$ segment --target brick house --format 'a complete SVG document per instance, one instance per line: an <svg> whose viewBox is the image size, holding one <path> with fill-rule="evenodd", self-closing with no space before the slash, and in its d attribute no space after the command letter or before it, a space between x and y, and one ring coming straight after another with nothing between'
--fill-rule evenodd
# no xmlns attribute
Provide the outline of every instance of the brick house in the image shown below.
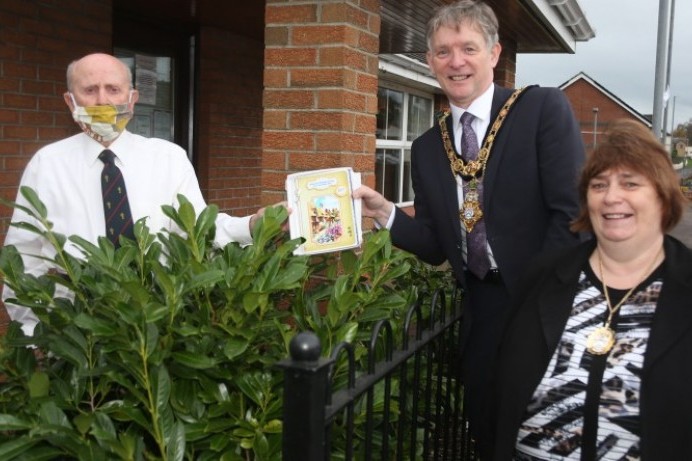
<svg viewBox="0 0 692 461"><path fill-rule="evenodd" d="M232 214L242 215L284 199L284 179L288 172L335 166L350 166L363 174L364 183L376 187L403 207L412 204L407 154L412 138L431 126L434 110L445 104L438 87L419 61L426 51L425 24L433 8L451 0L253 0L241 2L222 0L6 0L0 3L0 196L13 201L24 166L39 147L78 132L63 101L66 65L91 51L113 53L131 66L141 97L128 130L172 140L187 150L207 201ZM585 41L595 36L577 0L487 0L499 15L503 52L495 74L497 83L514 87L516 53L574 53L576 41ZM0 241L4 239L12 210L0 209Z"/></svg>
<svg viewBox="0 0 692 461"><path fill-rule="evenodd" d="M584 72L580 72L559 86L569 99L580 125L585 147L591 150L598 141L598 137L612 120L619 118L628 118L636 120L651 129L652 127L651 118L641 114Z"/></svg>

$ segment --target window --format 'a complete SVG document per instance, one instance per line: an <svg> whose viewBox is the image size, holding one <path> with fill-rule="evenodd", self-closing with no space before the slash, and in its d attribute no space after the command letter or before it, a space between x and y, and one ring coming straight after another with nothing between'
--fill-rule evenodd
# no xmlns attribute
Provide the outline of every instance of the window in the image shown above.
<svg viewBox="0 0 692 461"><path fill-rule="evenodd" d="M134 2L124 1L115 2L113 14L113 37L114 55L123 61L132 71L135 86L139 91L139 100L135 107L134 117L128 125L128 130L142 135L161 138L172 141L185 149L192 162L195 149L194 128L195 112L194 72L195 50L195 31L188 25L168 22L164 25L145 20L140 16L141 10Z"/></svg>
<svg viewBox="0 0 692 461"><path fill-rule="evenodd" d="M174 141L174 86L172 65L174 60L168 56L154 56L123 49L115 49L115 55L130 67L134 80L134 86L138 89L139 99L136 105L133 119L129 126L129 130L146 137L153 137Z"/></svg>
<svg viewBox="0 0 692 461"><path fill-rule="evenodd" d="M378 90L378 106L376 140L376 189L388 199L398 204L404 204L412 202L414 197L411 181L411 154L410 150L412 141L433 125L433 98L429 95L416 94L403 90L381 87Z"/></svg>

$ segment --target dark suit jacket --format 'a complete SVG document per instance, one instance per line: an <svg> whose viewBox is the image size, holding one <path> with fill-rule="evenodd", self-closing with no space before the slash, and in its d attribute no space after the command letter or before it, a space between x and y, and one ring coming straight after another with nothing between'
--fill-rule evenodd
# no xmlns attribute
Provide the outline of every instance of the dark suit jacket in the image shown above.
<svg viewBox="0 0 692 461"><path fill-rule="evenodd" d="M511 293L526 262L542 249L576 243L578 238L568 231L568 225L578 211L576 181L584 159L584 149L579 128L567 99L559 89L534 87L526 90L511 110L495 140L483 179L484 189L483 209L489 242L503 278ZM412 147L412 180L415 193L415 220L398 209L391 231L393 243L398 247L413 253L426 262L437 265L448 259L458 281L463 284L462 238L456 184L442 142L438 123L414 141ZM491 123L513 90L496 86L492 104Z"/></svg>
<svg viewBox="0 0 692 461"><path fill-rule="evenodd" d="M494 427L494 438L488 441L487 451L494 447L494 454L483 459L499 461L510 460L514 449L518 428L531 396L543 375L565 327L577 288L578 277L594 248L595 242L589 241L570 249L541 257L527 274L521 285L527 288L518 295L517 304L518 308L510 321L501 351L492 397L489 404L488 419ZM664 245L665 256L663 284L644 361L640 399L642 460L647 461L672 460L692 460L692 252L676 239L667 236Z"/></svg>

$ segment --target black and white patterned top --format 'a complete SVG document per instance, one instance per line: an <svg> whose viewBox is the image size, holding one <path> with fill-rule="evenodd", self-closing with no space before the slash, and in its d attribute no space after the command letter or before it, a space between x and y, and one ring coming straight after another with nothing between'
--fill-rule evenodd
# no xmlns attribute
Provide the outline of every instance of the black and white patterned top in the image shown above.
<svg viewBox="0 0 692 461"><path fill-rule="evenodd" d="M616 343L609 353L599 356L586 352L586 339L594 329L604 324L608 310L600 282L587 263L580 276L578 289L566 327L545 373L531 399L518 435L515 460L581 460L582 451L587 451L587 459L628 461L640 459L639 400L644 355L662 283L660 267L645 280L621 307L614 317L611 327L616 331ZM608 289L612 304L616 305L625 294L626 290Z"/></svg>

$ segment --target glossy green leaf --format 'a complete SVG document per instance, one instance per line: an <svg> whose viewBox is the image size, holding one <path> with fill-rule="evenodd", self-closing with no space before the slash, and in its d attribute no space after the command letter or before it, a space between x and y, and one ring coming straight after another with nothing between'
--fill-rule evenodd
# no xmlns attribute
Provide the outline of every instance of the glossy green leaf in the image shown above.
<svg viewBox="0 0 692 461"><path fill-rule="evenodd" d="M218 283L224 280L225 274L222 270L209 270L202 273L197 274L190 279L188 285L188 289L193 290L208 288L212 287Z"/></svg>
<svg viewBox="0 0 692 461"><path fill-rule="evenodd" d="M32 188L25 186L21 186L19 189L20 194L22 195L36 212L38 217L45 219L48 214L47 210L44 204L40 199L38 195Z"/></svg>
<svg viewBox="0 0 692 461"><path fill-rule="evenodd" d="M47 373L41 371L37 371L32 374L28 384L30 396L31 398L35 398L46 397L49 393L50 379Z"/></svg>
<svg viewBox="0 0 692 461"><path fill-rule="evenodd" d="M185 426L179 422L174 425L167 441L167 460L172 461L181 461L184 459L186 442L185 435Z"/></svg>
<svg viewBox="0 0 692 461"><path fill-rule="evenodd" d="M172 357L179 363L190 368L199 369L207 369L215 367L218 365L218 360L214 358L201 355L197 353L185 351L178 352L173 352Z"/></svg>
<svg viewBox="0 0 692 461"><path fill-rule="evenodd" d="M215 225L218 214L218 206L211 204L204 209L200 213L195 227L195 231L196 235L203 236L212 230Z"/></svg>
<svg viewBox="0 0 692 461"><path fill-rule="evenodd" d="M0 414L0 431L17 431L31 428L33 425L33 423L24 420L17 417L13 415L4 414Z"/></svg>
<svg viewBox="0 0 692 461"><path fill-rule="evenodd" d="M23 259L14 245L11 245L0 248L0 269L6 284L8 281L13 283L23 278L24 268Z"/></svg>
<svg viewBox="0 0 692 461"><path fill-rule="evenodd" d="M261 405L267 397L266 393L271 386L271 377L266 373L253 373L243 375L236 378L235 382L245 395L257 404Z"/></svg>
<svg viewBox="0 0 692 461"><path fill-rule="evenodd" d="M25 436L20 436L6 441L0 444L0 459L7 460L15 459L20 455L28 451L37 443L36 439Z"/></svg>
<svg viewBox="0 0 692 461"><path fill-rule="evenodd" d="M337 343L342 342L353 343L355 339L356 335L358 331L358 322L349 322L342 325L337 331L335 337Z"/></svg>
<svg viewBox="0 0 692 461"><path fill-rule="evenodd" d="M156 408L162 413L164 408L168 408L168 403L171 391L171 386L170 377L167 370L164 366L159 366L155 371L154 376L155 380L153 389Z"/></svg>
<svg viewBox="0 0 692 461"><path fill-rule="evenodd" d="M186 199L179 195L178 197L180 204L178 211L183 230L188 233L194 232L196 220L196 216L194 208L190 202Z"/></svg>
<svg viewBox="0 0 692 461"><path fill-rule="evenodd" d="M94 418L92 414L81 413L77 415L77 416L73 418L72 422L74 426L79 432L83 437L89 430L91 425Z"/></svg>
<svg viewBox="0 0 692 461"><path fill-rule="evenodd" d="M52 339L50 346L51 350L55 352L55 354L67 360L75 366L79 368L87 368L87 361L84 352L65 339L56 337Z"/></svg>
<svg viewBox="0 0 692 461"><path fill-rule="evenodd" d="M250 342L243 338L229 338L224 344L224 355L228 360L232 360L242 355L246 351L250 344Z"/></svg>
<svg viewBox="0 0 692 461"><path fill-rule="evenodd" d="M281 420L277 419L273 419L263 426L262 429L265 433L274 433L278 434L282 432L283 429L283 425Z"/></svg>
<svg viewBox="0 0 692 461"><path fill-rule="evenodd" d="M40 414L41 420L45 423L56 426L61 426L70 429L71 425L64 412L57 406L55 402L51 401L48 401L40 405Z"/></svg>

